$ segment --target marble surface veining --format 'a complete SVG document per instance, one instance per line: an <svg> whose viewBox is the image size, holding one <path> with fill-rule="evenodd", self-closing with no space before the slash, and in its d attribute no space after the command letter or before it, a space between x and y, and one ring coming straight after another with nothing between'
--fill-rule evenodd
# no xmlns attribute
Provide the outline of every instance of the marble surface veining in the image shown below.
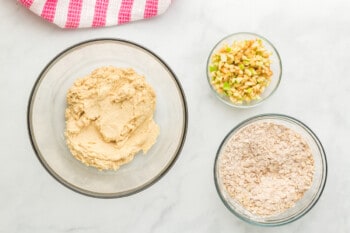
<svg viewBox="0 0 350 233"><path fill-rule="evenodd" d="M77 30L63 30L44 22L13 0L0 0L0 25L0 101L1 111L0 130L1 154L0 175L0 233L18 232L22 233L135 232L151 233L164 232L202 232L291 233L332 232L343 233L350 232L350 157L348 151L350 136L350 77L349 73L350 49L350 0L291 1L269 0L228 0L206 1L201 0L175 1L164 15L150 20L137 22L117 27ZM172 169L157 183L140 193L120 199L95 199L78 194L57 183L43 168L36 157L29 142L26 125L26 110L29 94L37 76L50 59L67 47L84 40L100 37L115 37L134 41L152 50L165 60L178 76L186 93L189 110L189 125L187 139L180 157ZM221 141L228 131L241 121L257 114L270 112L291 115L301 120L313 129L324 145L329 163L329 176L322 198L308 214L296 222L278 228L263 228L250 225L236 218L222 204L215 190L212 171L215 154ZM281 85L272 98L256 108L245 110L234 110L218 101L208 88L205 71L206 61L211 49L217 41L228 34L240 31L256 32L268 38L277 48L282 58L283 74Z"/></svg>

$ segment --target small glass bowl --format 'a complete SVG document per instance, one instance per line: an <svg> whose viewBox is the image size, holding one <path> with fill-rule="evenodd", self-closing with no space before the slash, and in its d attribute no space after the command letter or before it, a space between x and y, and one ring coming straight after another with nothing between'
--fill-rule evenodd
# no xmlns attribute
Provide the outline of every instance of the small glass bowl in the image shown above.
<svg viewBox="0 0 350 233"><path fill-rule="evenodd" d="M277 89L280 83L282 74L282 65L280 57L278 52L271 42L265 38L257 34L248 32L240 32L229 35L225 37L216 44L210 53L209 57L208 57L206 69L207 77L208 82L211 89L215 94L216 97L226 104L233 107L240 108L247 108L255 106L261 103L265 100L269 98ZM264 92L260 95L260 99L247 102L244 101L242 104L234 103L229 99L226 95L218 93L213 86L211 82L211 76L209 68L211 61L212 56L221 48L225 45L231 45L234 41L238 41L247 40L257 39L257 38L262 40L265 47L268 51L272 52L272 55L270 56L271 64L271 68L273 73L270 84L265 88Z"/></svg>
<svg viewBox="0 0 350 233"><path fill-rule="evenodd" d="M298 120L285 115L275 114L263 114L248 119L239 124L228 133L221 144L217 152L214 165L214 179L216 188L219 195L225 206L234 214L239 218L253 225L268 226L277 226L286 224L294 221L300 218L313 208L319 199L324 189L327 177L327 162L325 152L320 141L314 133L304 124ZM232 198L229 195L220 179L220 175L219 166L222 155L227 143L231 138L235 134L244 127L250 124L259 122L273 122L277 124L283 125L291 129L300 134L309 145L314 159L314 165L315 169L314 173L313 182L309 190L305 192L304 196L300 200L296 202L295 206L277 215L267 217L263 217L252 214Z"/></svg>

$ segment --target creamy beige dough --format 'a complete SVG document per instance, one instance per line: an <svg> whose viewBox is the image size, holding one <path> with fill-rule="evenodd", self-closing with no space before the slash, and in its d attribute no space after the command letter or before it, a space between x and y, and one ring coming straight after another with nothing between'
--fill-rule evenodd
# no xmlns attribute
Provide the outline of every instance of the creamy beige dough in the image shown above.
<svg viewBox="0 0 350 233"><path fill-rule="evenodd" d="M116 170L123 164L130 162L139 151L147 152L156 141L160 129L153 119L156 103L156 96L154 91L151 86L147 83L144 77L138 74L132 69L124 69L112 67L103 67L95 70L89 75L76 81L67 93L67 106L65 114L66 120L66 127L65 134L67 144L73 156L88 166L92 166L102 170L112 169Z"/></svg>

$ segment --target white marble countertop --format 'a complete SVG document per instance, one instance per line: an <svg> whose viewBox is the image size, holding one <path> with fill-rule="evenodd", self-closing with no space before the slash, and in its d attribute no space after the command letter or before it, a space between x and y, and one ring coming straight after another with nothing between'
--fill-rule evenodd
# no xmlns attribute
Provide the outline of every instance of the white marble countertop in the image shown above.
<svg viewBox="0 0 350 233"><path fill-rule="evenodd" d="M224 0L210 1L197 0L185 1L175 0L165 15L146 21L141 21L121 26L100 29L62 30L43 21L13 0L1 0L0 15L0 62L1 66L0 89L1 116L0 127L1 154L0 185L0 232L42 233L61 232L204 232L274 232L278 233L297 232L350 232L350 157L346 150L350 137L350 89L349 63L350 59L350 1L345 0L295 1ZM171 170L158 182L142 192L121 199L96 199L73 192L54 180L44 169L34 154L28 137L26 121L27 102L31 89L41 70L57 54L69 46L84 40L103 37L114 37L134 41L152 50L165 60L175 72L182 84L187 97L189 112L189 125L186 143L178 160ZM329 164L329 175L324 193L317 205L303 218L285 226L274 228L263 228L250 225L236 218L224 207L215 190L212 170L216 151L225 134L242 120L260 113L281 113L293 116L307 124L319 137L325 148ZM223 104L212 94L207 83L205 69L207 56L216 42L228 34L241 31L255 32L269 38L281 54L283 66L282 84L272 98L256 108L245 110L234 110Z"/></svg>

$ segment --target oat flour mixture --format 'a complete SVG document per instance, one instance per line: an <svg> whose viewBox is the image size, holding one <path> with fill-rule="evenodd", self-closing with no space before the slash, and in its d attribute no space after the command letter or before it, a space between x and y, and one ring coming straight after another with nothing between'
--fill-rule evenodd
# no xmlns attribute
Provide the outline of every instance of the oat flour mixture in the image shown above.
<svg viewBox="0 0 350 233"><path fill-rule="evenodd" d="M142 150L145 154L156 141L160 129L153 119L153 114L155 110L156 100L156 96L154 91L150 85L146 83L145 78L137 73L132 69L121 69L113 67L103 67L95 70L89 75L83 78L77 80L67 93L67 106L65 114L66 120L66 142L73 156L85 164L100 169L118 169L120 165L130 162L138 151Z"/></svg>
<svg viewBox="0 0 350 233"><path fill-rule="evenodd" d="M271 216L282 212L294 206L296 202L302 198L305 192L309 189L312 184L314 169L314 160L309 146L303 138L293 130L282 125L269 122L264 122L260 123L253 123L245 127L232 136L224 149L219 166L219 170L220 178L228 194L250 212L260 216Z"/></svg>

